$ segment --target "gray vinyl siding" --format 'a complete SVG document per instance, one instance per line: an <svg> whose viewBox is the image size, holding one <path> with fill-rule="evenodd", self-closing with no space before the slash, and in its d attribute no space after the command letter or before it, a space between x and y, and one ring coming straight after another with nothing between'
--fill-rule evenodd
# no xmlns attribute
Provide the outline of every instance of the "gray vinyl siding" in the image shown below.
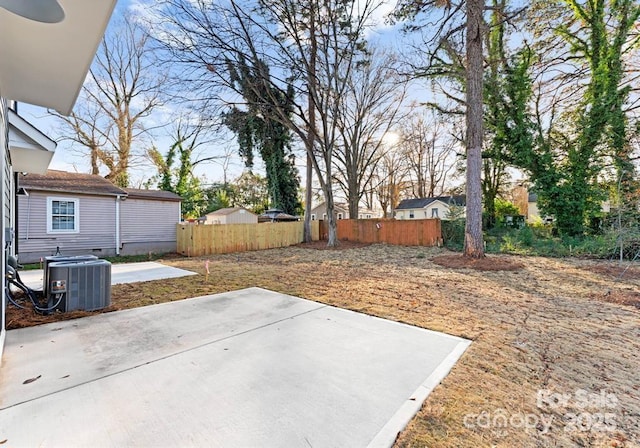
<svg viewBox="0 0 640 448"><path fill-rule="evenodd" d="M28 196L19 196L19 239L20 261L25 263L37 261L40 257L54 254L58 246L62 254L74 255L79 254L93 254L99 256L109 256L114 255L116 250L115 221L115 197L109 196L97 196L74 194L64 194L53 192L48 193L35 191L30 191ZM79 227L79 233L47 233L47 201L49 197L73 199L78 199Z"/></svg>
<svg viewBox="0 0 640 448"><path fill-rule="evenodd" d="M258 221L257 215L256 215L247 211L243 213L239 211L227 216L227 224L248 224L257 223Z"/></svg>
<svg viewBox="0 0 640 448"><path fill-rule="evenodd" d="M180 215L180 203L168 201L136 199L129 198L120 203L121 240L122 254L146 253L150 251L157 252L176 251L176 225L179 221Z"/></svg>
<svg viewBox="0 0 640 448"><path fill-rule="evenodd" d="M0 96L0 155L5 162L6 165L10 168L8 161L8 121L7 102ZM0 362L2 356L5 334L6 336L5 325L5 316L6 300L4 300L4 291L3 293L3 298L0 302ZM6 257L4 246L4 227L6 221L3 221L2 232L2 262L0 262L0 275L4 280L5 276L5 255ZM2 177L3 194L6 194L11 189L6 187L11 181L10 176L7 175L5 170Z"/></svg>
<svg viewBox="0 0 640 448"><path fill-rule="evenodd" d="M12 196L11 194L12 190L11 185L12 181L10 155L9 157L8 144L8 114L5 106L0 106L3 111L3 115L2 119L4 123L3 138L4 140L2 145L4 162L3 164L2 183L3 194L4 198L3 203L3 220L4 228L9 229L11 228L12 215L11 211L12 209L11 204Z"/></svg>
<svg viewBox="0 0 640 448"><path fill-rule="evenodd" d="M220 224L248 224L257 223L257 216L254 214L247 211L243 212L239 210L226 215L220 216Z"/></svg>

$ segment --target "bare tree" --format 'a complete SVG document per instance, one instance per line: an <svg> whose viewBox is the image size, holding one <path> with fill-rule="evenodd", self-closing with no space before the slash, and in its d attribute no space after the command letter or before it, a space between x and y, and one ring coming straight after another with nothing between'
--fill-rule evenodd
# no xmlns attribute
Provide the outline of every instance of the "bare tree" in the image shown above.
<svg viewBox="0 0 640 448"><path fill-rule="evenodd" d="M401 129L400 140L399 144L409 166L411 177L411 187L413 196L417 198L433 197L443 194L448 180L455 171L456 141L448 132L446 124L442 118L433 113L420 113L414 115Z"/></svg>
<svg viewBox="0 0 640 448"><path fill-rule="evenodd" d="M49 111L61 120L70 132L66 138L82 146L82 151L89 154L91 162L91 170L93 174L100 174L102 166L108 170L105 177L117 185L125 187L129 184L128 171L135 158L144 156L143 150L136 154L134 147L150 130L143 122L161 102L160 97L165 85L166 78L160 74L151 56L147 35L143 33L139 26L126 17L103 38L87 80L83 86L78 103L72 114L68 117Z"/></svg>
<svg viewBox="0 0 640 448"><path fill-rule="evenodd" d="M347 86L339 112L339 142L335 155L336 181L347 198L350 218L357 217L361 199L370 186L378 164L384 152L386 135L407 115L404 102L406 96L407 82L398 75L397 60L396 56L388 50L371 49L369 61L358 66L347 80Z"/></svg>
<svg viewBox="0 0 640 448"><path fill-rule="evenodd" d="M313 156L315 144L315 133L311 129L315 129L316 117L316 112L315 103L312 95L307 95L307 121L310 125L307 130L304 142L306 153L306 174L305 197L304 224L304 231L303 235L304 241L308 243L312 241L311 224L311 215L313 195ZM317 66L318 42L316 38L316 8L310 7L307 15L308 21L308 34L309 38L308 53L308 65L306 68L307 92L315 90Z"/></svg>
<svg viewBox="0 0 640 448"><path fill-rule="evenodd" d="M383 218L392 218L394 209L396 208L404 193L409 187L409 168L403 153L396 148L391 148L385 152L377 166L373 182L372 189L377 197L379 204L383 211Z"/></svg>
<svg viewBox="0 0 640 448"><path fill-rule="evenodd" d="M204 100L214 103L232 103L236 106L247 106L234 85L228 74L229 66L251 70L266 66L273 68L273 73L264 73L253 85L247 86L262 105L270 110L271 118L285 125L306 144L307 154L323 191L328 213L329 245L337 244L336 224L333 212L333 162L339 136L339 110L342 98L347 88L347 81L356 65L364 60L363 37L372 13L381 2L377 0L317 0L302 2L297 0L251 1L240 2L232 0L226 3L183 0L167 0L160 12L162 30L157 36L171 56L171 60L185 66L185 78ZM284 108L278 98L281 94L295 98L292 109Z"/></svg>

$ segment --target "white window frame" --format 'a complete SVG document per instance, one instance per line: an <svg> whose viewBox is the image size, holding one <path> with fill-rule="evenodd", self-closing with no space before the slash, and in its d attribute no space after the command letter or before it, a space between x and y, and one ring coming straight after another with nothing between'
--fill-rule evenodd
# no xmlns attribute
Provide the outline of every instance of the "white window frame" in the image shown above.
<svg viewBox="0 0 640 448"><path fill-rule="evenodd" d="M78 198L62 197L47 197L47 234L76 234L80 232L80 221L79 202L80 202ZM52 205L54 201L74 202L74 229L53 229L52 216Z"/></svg>
<svg viewBox="0 0 640 448"><path fill-rule="evenodd" d="M343 218L343 213L338 213L337 215L337 219L342 220Z"/></svg>
<svg viewBox="0 0 640 448"><path fill-rule="evenodd" d="M415 219L415 215L414 210L410 210L409 213L409 219Z"/></svg>
<svg viewBox="0 0 640 448"><path fill-rule="evenodd" d="M315 221L316 219L316 214L314 213L312 214L311 215L311 221Z"/></svg>
<svg viewBox="0 0 640 448"><path fill-rule="evenodd" d="M431 209L431 218L434 219L439 218L439 209L436 207L435 207Z"/></svg>

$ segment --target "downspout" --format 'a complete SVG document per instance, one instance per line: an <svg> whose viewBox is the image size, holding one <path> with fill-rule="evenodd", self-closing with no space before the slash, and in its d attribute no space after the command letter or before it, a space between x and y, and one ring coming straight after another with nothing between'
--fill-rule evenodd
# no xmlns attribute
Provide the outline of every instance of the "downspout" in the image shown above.
<svg viewBox="0 0 640 448"><path fill-rule="evenodd" d="M120 206L121 196L117 194L115 201L115 235L116 251L116 255L119 256L120 254Z"/></svg>
<svg viewBox="0 0 640 448"><path fill-rule="evenodd" d="M27 201L27 215L26 234L25 239L28 240L29 240L30 219L30 212L31 206L30 199L31 201L31 197L29 194Z"/></svg>
<svg viewBox="0 0 640 448"><path fill-rule="evenodd" d="M13 229L13 246L11 255L16 256L16 254L19 254L19 234L18 217L19 213L18 194L18 179L19 173L15 172L17 173L13 173L12 192L12 196L11 225Z"/></svg>

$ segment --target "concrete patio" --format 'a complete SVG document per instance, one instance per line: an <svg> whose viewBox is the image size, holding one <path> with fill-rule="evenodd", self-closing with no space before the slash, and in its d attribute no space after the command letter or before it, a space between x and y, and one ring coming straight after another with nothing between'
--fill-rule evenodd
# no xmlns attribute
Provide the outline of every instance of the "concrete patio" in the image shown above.
<svg viewBox="0 0 640 448"><path fill-rule="evenodd" d="M471 342L463 339L360 314L257 288L249 289L94 316L86 318L9 331L0 373L0 440L13 447L129 446L286 447L346 447L389 446L432 390L443 379Z"/></svg>
<svg viewBox="0 0 640 448"><path fill-rule="evenodd" d="M157 280L194 275L197 273L169 266L156 262L137 262L135 263L126 263L112 264L111 271L111 285ZM24 284L33 289L42 289L43 275L43 270L38 270L20 271L19 273Z"/></svg>

